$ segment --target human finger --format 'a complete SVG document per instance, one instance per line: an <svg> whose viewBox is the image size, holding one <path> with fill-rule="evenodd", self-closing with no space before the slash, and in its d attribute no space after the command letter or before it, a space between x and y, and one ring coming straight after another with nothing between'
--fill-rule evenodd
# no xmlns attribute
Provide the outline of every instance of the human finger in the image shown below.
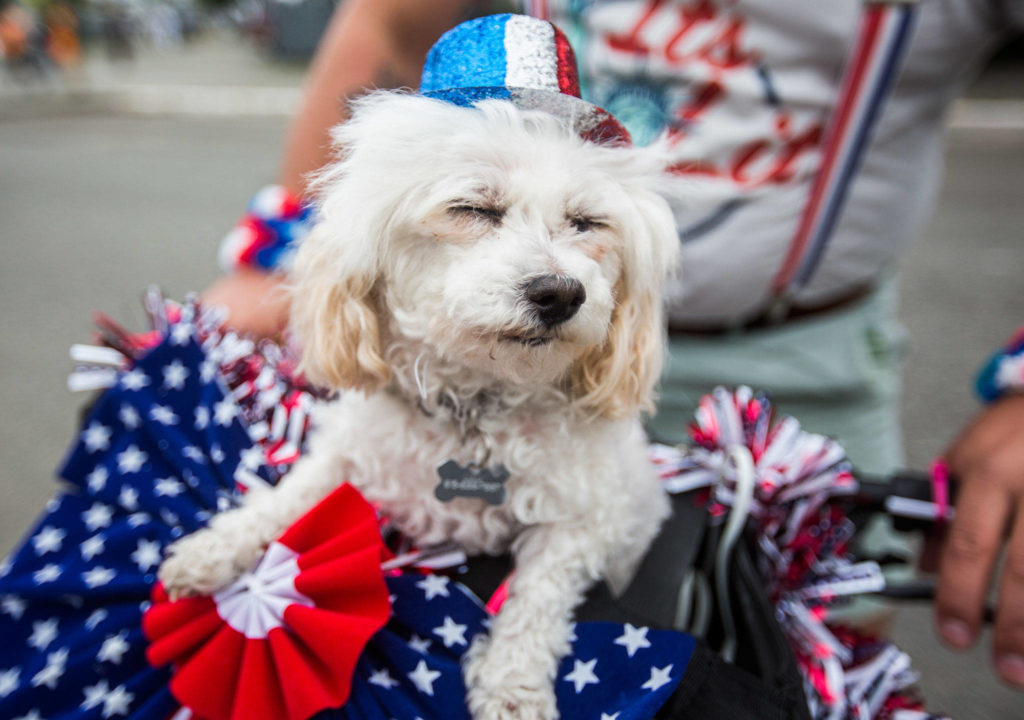
<svg viewBox="0 0 1024 720"><path fill-rule="evenodd" d="M1015 686L1024 688L1024 497L1017 502L1015 523L1008 545L1001 578L998 599L998 609L994 631L993 653L996 670L1005 681Z"/></svg>
<svg viewBox="0 0 1024 720"><path fill-rule="evenodd" d="M936 615L938 631L943 640L953 647L963 649L973 644L980 626L990 578L1001 543L1004 528L1011 509L1009 495L1001 485L980 472L962 477L962 485L956 507L956 514L943 549L936 601Z"/></svg>

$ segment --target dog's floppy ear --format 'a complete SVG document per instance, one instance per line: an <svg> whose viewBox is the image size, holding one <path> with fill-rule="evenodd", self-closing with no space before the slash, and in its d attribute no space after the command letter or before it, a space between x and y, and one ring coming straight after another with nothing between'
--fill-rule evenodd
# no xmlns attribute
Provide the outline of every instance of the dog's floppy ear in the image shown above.
<svg viewBox="0 0 1024 720"><path fill-rule="evenodd" d="M654 412L654 389L660 374L664 357L664 338L662 288L664 279L676 271L679 243L674 220L665 200L649 190L634 188L630 193L636 213L625 229L621 276L615 286L616 302L609 331L603 344L588 351L577 360L570 372L570 394L579 405L602 416L616 418L627 417L639 411Z"/></svg>
<svg viewBox="0 0 1024 720"><path fill-rule="evenodd" d="M390 369L382 357L377 299L374 292L378 275L377 262L355 247L360 241L353 237L346 248L346 238L334 236L329 223L320 222L303 242L297 254L292 272L291 324L302 346L301 369L312 382L338 389L377 390L390 380Z"/></svg>

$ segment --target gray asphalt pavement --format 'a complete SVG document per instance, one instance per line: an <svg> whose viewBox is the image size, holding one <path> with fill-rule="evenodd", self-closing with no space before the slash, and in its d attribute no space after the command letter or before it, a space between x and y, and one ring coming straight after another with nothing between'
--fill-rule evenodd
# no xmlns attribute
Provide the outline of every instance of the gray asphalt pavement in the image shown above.
<svg viewBox="0 0 1024 720"><path fill-rule="evenodd" d="M54 490L53 471L73 435L84 398L65 391L69 344L88 340L91 312L99 309L138 328L143 324L138 295L153 282L175 297L204 286L215 277L216 245L255 189L272 179L286 118L280 112L207 117L191 114L114 114L92 108L94 114L21 112L0 120L0 368L0 555L14 546ZM907 259L902 277L903 317L913 338L907 365L904 417L910 466L924 467L977 408L969 384L977 365L1024 317L1024 201L1024 130L1010 125L1002 130L959 129L951 133L944 190L933 222ZM894 621L895 637L914 657L930 707L963 719L1018 720L1024 717L1024 695L1002 687L987 671L987 645L965 656L944 651L931 634L929 610L920 607L901 610ZM284 82L272 70L267 85Z"/></svg>

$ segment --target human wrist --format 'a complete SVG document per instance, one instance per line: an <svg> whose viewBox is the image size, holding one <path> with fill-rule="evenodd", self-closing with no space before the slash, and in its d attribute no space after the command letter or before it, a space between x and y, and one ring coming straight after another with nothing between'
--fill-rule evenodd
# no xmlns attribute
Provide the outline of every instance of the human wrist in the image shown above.
<svg viewBox="0 0 1024 720"><path fill-rule="evenodd" d="M1011 338L1007 344L991 356L979 373L976 382L976 390L983 400L990 403L1010 393L1024 393L1024 325Z"/></svg>
<svg viewBox="0 0 1024 720"><path fill-rule="evenodd" d="M268 273L284 273L288 271L298 245L306 236L314 223L315 213L311 205L281 185L268 185L257 192L250 201L246 212L236 225L221 242L219 253L219 263L223 271L230 273L245 269Z"/></svg>

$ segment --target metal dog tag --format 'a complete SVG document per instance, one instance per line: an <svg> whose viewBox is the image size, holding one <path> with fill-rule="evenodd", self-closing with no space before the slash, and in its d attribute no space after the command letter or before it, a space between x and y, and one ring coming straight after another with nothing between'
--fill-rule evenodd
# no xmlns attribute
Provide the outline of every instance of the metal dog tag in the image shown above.
<svg viewBox="0 0 1024 720"><path fill-rule="evenodd" d="M489 468L461 464L453 460L448 460L436 469L440 480L435 489L435 496L443 502L448 502L457 497L465 497L480 498L493 505L500 505L505 501L507 493L504 483L509 478L509 471L502 465Z"/></svg>

